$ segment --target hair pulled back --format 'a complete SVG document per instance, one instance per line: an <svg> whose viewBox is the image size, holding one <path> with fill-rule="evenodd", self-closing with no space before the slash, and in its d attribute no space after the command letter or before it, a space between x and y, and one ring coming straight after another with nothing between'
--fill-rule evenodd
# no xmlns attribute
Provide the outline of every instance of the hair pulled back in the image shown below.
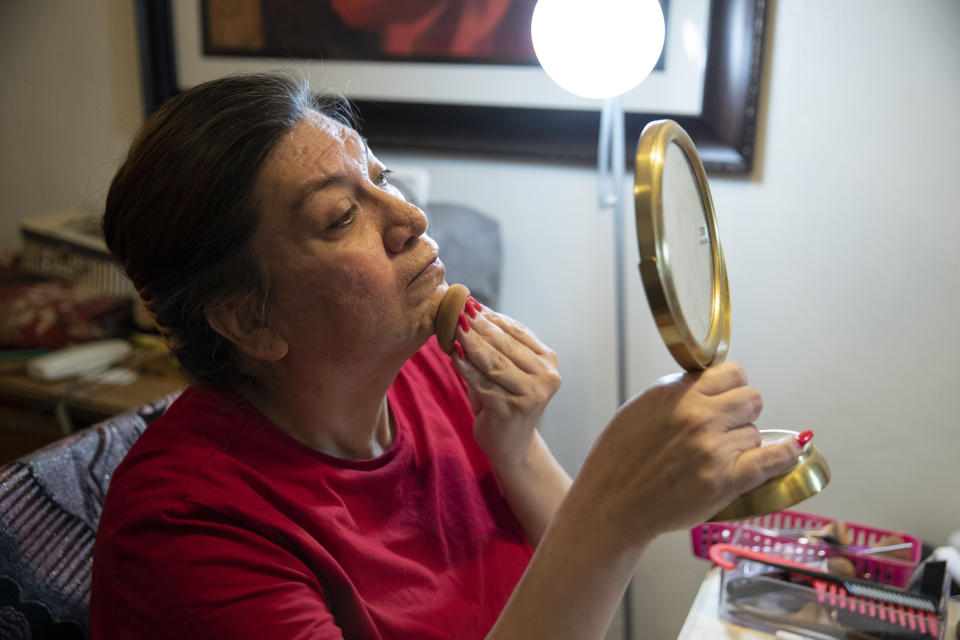
<svg viewBox="0 0 960 640"><path fill-rule="evenodd" d="M266 321L270 302L269 279L253 249L252 240L260 215L252 194L258 171L275 146L311 108L353 127L353 117L346 99L340 96L313 96L304 80L289 74L235 75L197 85L169 100L148 119L133 141L128 156L111 183L102 224L107 245L135 285L183 370L196 383L213 387L240 387L255 382L241 371L238 347L209 327L203 308L239 296Z"/></svg>

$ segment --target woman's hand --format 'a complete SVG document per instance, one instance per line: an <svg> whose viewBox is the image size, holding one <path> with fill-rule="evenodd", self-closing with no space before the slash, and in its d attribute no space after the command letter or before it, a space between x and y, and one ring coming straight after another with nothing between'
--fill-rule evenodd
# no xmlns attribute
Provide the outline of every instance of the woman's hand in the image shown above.
<svg viewBox="0 0 960 640"><path fill-rule="evenodd" d="M763 407L759 393L746 385L746 374L735 364L721 364L703 372L666 377L623 405L601 434L538 545L536 553L487 640L540 637L557 638L602 638L644 550L658 534L703 522L743 492L788 469L802 451L794 438L760 448L759 434L753 423Z"/></svg>
<svg viewBox="0 0 960 640"><path fill-rule="evenodd" d="M725 363L699 373L664 377L621 408L598 439L574 486L584 505L601 504L601 519L616 528L630 540L646 541L659 534L701 523L745 492L790 468L802 451L794 438L760 448L760 435L753 423L763 407L760 393L747 386L746 374L737 364Z"/></svg>
<svg viewBox="0 0 960 640"><path fill-rule="evenodd" d="M467 383L473 410L476 416L474 431L476 440L501 475L524 465L538 441L536 427L547 404L561 385L556 355L531 332L517 321L483 307L470 297L456 333L460 348L453 356L454 366Z"/></svg>

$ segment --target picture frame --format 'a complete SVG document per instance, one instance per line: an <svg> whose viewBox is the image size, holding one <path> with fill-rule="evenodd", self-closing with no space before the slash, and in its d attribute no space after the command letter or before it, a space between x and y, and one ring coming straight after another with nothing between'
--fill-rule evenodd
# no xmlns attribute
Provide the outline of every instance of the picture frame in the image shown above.
<svg viewBox="0 0 960 640"><path fill-rule="evenodd" d="M268 72L281 68L309 76L318 91L336 91L355 101L525 108L598 110L601 101L579 97L561 88L541 67L533 52L530 18L537 0L427 0L411 4L427 13L415 27L406 22L395 23L403 37L392 37L388 12L373 8L378 0L339 0L339 5L354 5L354 20L370 15L369 29L347 26L330 6L334 0L172 0L177 81L185 88L235 72ZM700 113L710 0L659 0L667 23L662 58L643 82L620 97L625 112ZM494 14L506 3L519 8L493 27L482 18L484 6ZM512 50L489 43L481 33L496 29L510 33ZM480 21L479 33L468 37L470 20ZM443 35L458 36L457 42L443 42ZM475 12L464 9L471 2L476 4ZM442 12L428 9L433 2ZM471 55L462 52L474 45Z"/></svg>
<svg viewBox="0 0 960 640"><path fill-rule="evenodd" d="M561 108L484 104L459 104L435 99L431 101L411 99L410 95L394 100L387 97L351 98L361 120L361 129L376 149L487 157L493 159L587 165L596 164L599 104L594 108ZM625 127L627 161L632 167L635 143L645 123L665 117L676 121L690 134L708 172L741 175L752 172L767 20L767 0L712 0L709 6L707 46L699 113L675 110L655 104L638 112L627 109ZM148 113L180 91L176 55L176 24L171 0L136 0L146 109ZM237 57L218 61L225 65L216 69L244 68ZM380 63L381 70L384 65L399 65L391 74L410 72L410 66L399 63Z"/></svg>

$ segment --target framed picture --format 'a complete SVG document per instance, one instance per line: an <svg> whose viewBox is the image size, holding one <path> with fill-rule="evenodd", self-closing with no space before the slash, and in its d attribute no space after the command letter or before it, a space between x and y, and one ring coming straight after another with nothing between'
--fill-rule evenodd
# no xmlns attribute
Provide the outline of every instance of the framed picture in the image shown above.
<svg viewBox="0 0 960 640"><path fill-rule="evenodd" d="M538 65L530 36L530 23L537 0L416 0L404 2L386 2L378 0L200 0L204 55L250 56L335 61L422 62Z"/></svg>
<svg viewBox="0 0 960 640"><path fill-rule="evenodd" d="M600 103L567 94L547 77L521 43L511 48L463 48L452 34L434 41L445 44L431 48L390 36L389 16L377 23L358 15L337 15L345 6L357 13L362 0L137 0L147 108L151 110L182 89L228 73L292 68L310 76L314 85L339 91L351 98L361 117L364 134L376 148L585 164L596 163ZM667 39L661 64L640 86L624 95L628 162L632 163L633 147L643 126L652 119L670 118L679 122L691 135L708 170L729 173L751 172L766 18L766 0L671 0L663 3L667 20ZM526 31L534 0L502 0L511 43ZM453 3L440 1L391 5L468 5L468 0Z"/></svg>

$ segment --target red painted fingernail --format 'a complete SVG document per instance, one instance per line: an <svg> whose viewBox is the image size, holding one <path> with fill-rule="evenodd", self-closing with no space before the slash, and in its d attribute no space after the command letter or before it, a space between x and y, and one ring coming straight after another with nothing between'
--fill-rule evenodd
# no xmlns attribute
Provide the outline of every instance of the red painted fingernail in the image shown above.
<svg viewBox="0 0 960 640"><path fill-rule="evenodd" d="M481 312L483 311L483 307L474 297L470 296L468 300L473 306L477 312Z"/></svg>
<svg viewBox="0 0 960 640"><path fill-rule="evenodd" d="M476 317L478 311L474 308L469 299L465 303L465 312L469 315L471 319Z"/></svg>
<svg viewBox="0 0 960 640"><path fill-rule="evenodd" d="M454 348L461 359L465 359L465 352L462 346L456 339L453 343Z"/></svg>
<svg viewBox="0 0 960 640"><path fill-rule="evenodd" d="M462 312L458 315L458 321L460 326L464 333L469 332L470 326L466 318Z"/></svg>
<svg viewBox="0 0 960 640"><path fill-rule="evenodd" d="M806 430L796 436L797 443L802 447L803 447L813 438L813 434L812 430Z"/></svg>

